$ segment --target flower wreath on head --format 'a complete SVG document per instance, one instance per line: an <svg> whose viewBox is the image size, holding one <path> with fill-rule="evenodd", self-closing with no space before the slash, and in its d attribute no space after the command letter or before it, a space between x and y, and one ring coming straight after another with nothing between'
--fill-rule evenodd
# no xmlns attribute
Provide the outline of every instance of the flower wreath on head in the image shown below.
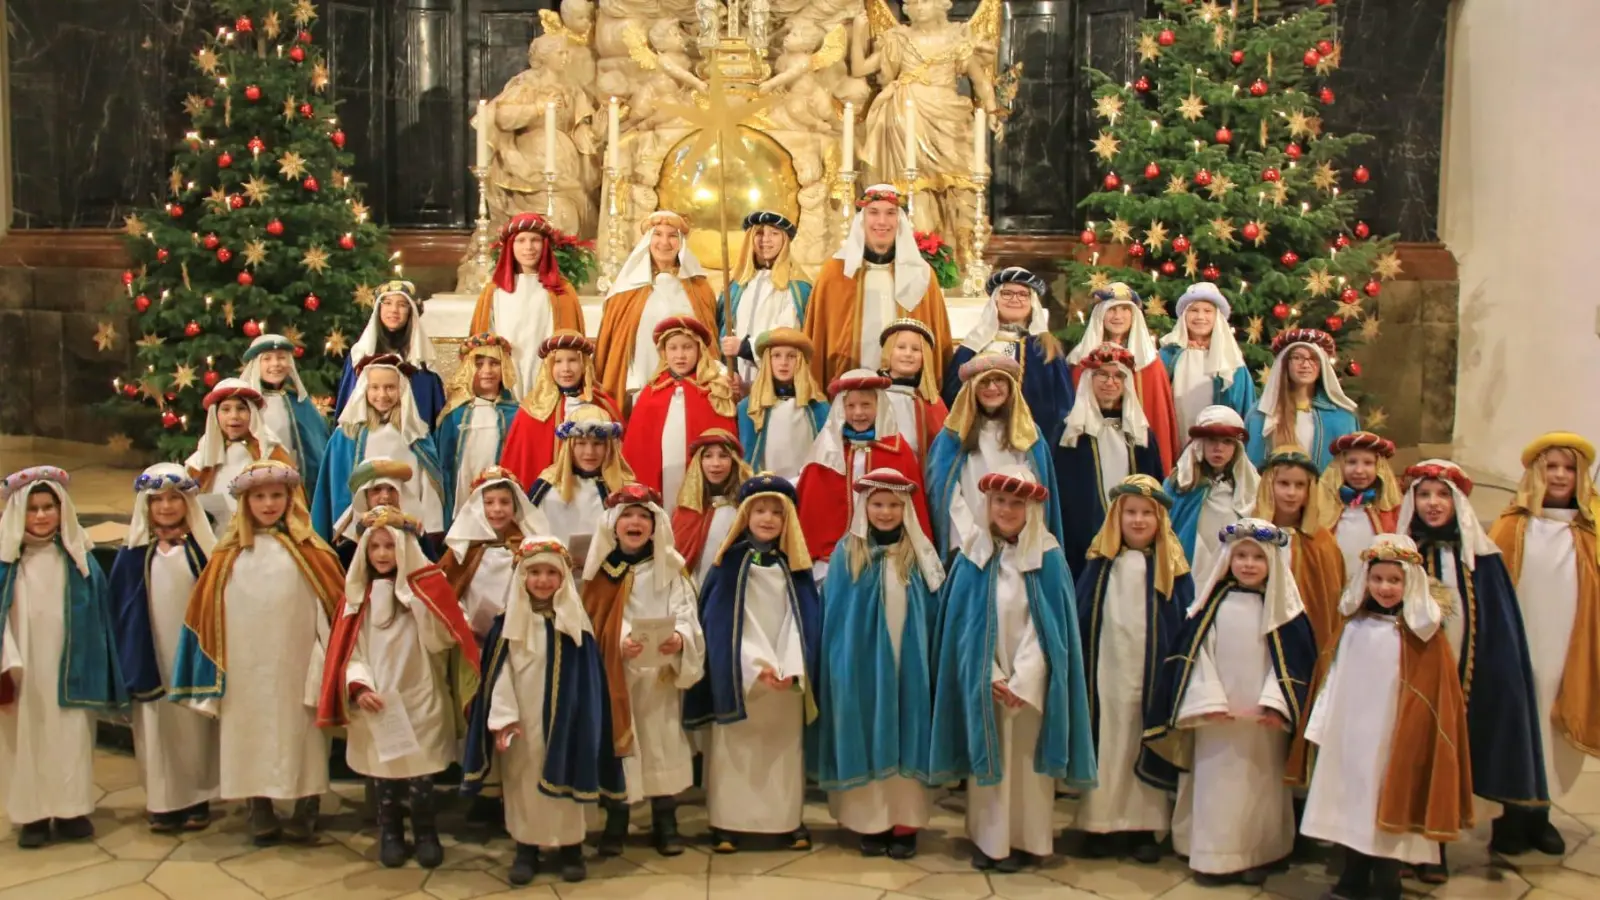
<svg viewBox="0 0 1600 900"><path fill-rule="evenodd" d="M492 465L485 468L472 480L469 490L473 492L487 483L494 481L506 481L520 491L523 487L518 477L510 470L497 465Z"/></svg>
<svg viewBox="0 0 1600 900"><path fill-rule="evenodd" d="M156 491L161 491L172 488L184 493L197 491L199 487L198 482L186 475L180 475L176 473L164 474L141 474L135 479L134 486L135 493L142 493Z"/></svg>
<svg viewBox="0 0 1600 900"><path fill-rule="evenodd" d="M526 559L543 554L550 554L555 555L562 559L570 571L573 565L572 557L567 547L557 539L547 539L531 538L524 541L515 552L514 557L515 563L519 565Z"/></svg>
<svg viewBox="0 0 1600 900"><path fill-rule="evenodd" d="M1241 521L1226 526L1218 532L1219 543L1228 544L1243 540L1251 540L1271 546L1286 547L1291 543L1292 537L1288 531L1271 525L1254 525Z"/></svg>
<svg viewBox="0 0 1600 900"><path fill-rule="evenodd" d="M889 202L904 210L906 206L906 198L896 191L868 190L859 197L856 202L857 209L863 209L868 205L874 202Z"/></svg>
<svg viewBox="0 0 1600 900"><path fill-rule="evenodd" d="M1360 552L1360 559L1364 562L1390 562L1407 563L1419 566L1424 564L1423 558L1418 551L1386 542L1374 544Z"/></svg>
<svg viewBox="0 0 1600 900"><path fill-rule="evenodd" d="M623 435L624 425L613 421L599 422L584 422L568 420L564 422L555 429L557 438L565 440L577 437L596 438L606 440L617 440Z"/></svg>

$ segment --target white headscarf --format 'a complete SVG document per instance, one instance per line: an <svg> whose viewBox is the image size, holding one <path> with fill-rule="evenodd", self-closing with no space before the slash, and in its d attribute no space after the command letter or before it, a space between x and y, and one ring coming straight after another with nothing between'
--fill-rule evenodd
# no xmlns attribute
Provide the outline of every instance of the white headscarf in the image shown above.
<svg viewBox="0 0 1600 900"><path fill-rule="evenodd" d="M1267 521L1255 518L1243 518L1238 522L1226 527L1217 535L1222 551L1216 557L1211 569L1185 615L1191 619L1203 610L1216 586L1230 575L1232 552L1240 543L1250 543L1257 546L1266 554L1269 566L1261 618L1261 635L1269 634L1306 612L1291 566L1291 533ZM1199 535L1197 539L1210 540L1209 535Z"/></svg>
<svg viewBox="0 0 1600 900"><path fill-rule="evenodd" d="M616 526L624 510L633 506L642 506L651 513L654 524L651 540L654 564L651 568L652 589L666 591L676 579L682 577L686 562L676 549L669 516L659 503L631 500L609 508L594 533L584 567L583 580L587 582L597 577L606 558L618 545Z"/></svg>
<svg viewBox="0 0 1600 900"><path fill-rule="evenodd" d="M292 385L298 398L304 399L309 396L298 371L297 364L293 355L293 345L285 336L274 334L262 334L252 341L247 353L255 351L256 355L252 356L242 368L238 378L257 391L264 390L261 374L261 355L267 352L283 352L288 356L289 366L289 375L285 382Z"/></svg>
<svg viewBox="0 0 1600 900"><path fill-rule="evenodd" d="M1185 313L1189 306L1198 301L1211 303L1218 311L1206 354L1204 371L1207 375L1220 378L1224 387L1231 387L1234 376L1245 363L1230 323L1231 305L1214 283L1200 282L1190 286L1177 302L1176 321L1173 329L1161 338L1160 345L1173 345L1187 351L1189 344Z"/></svg>
<svg viewBox="0 0 1600 900"><path fill-rule="evenodd" d="M69 477L65 471L52 466L37 466L14 473L5 479L6 495L4 514L0 516L0 562L15 564L20 557L26 532L28 498L35 486L42 485L54 494L60 507L60 521L58 532L63 548L81 574L87 577L89 573L89 555L94 543L79 522L73 502L67 490Z"/></svg>
<svg viewBox="0 0 1600 900"><path fill-rule="evenodd" d="M135 498L125 546L134 548L148 545L153 539L149 510L149 499L155 495L171 491L183 494L186 504L186 526L202 552L209 556L216 542L215 534L199 502L198 485L183 466L172 463L159 463L145 469L135 482Z"/></svg>
<svg viewBox="0 0 1600 900"><path fill-rule="evenodd" d="M1106 420L1094 395L1092 383L1092 370L1085 369L1074 397L1074 404L1065 421L1065 427L1059 443L1065 447L1075 447L1083 434L1099 437ZM1137 391L1135 374L1120 363L1114 363L1115 368L1124 374L1121 417L1121 431L1136 447L1148 446L1150 438L1148 424Z"/></svg>
<svg viewBox="0 0 1600 900"><path fill-rule="evenodd" d="M384 327L379 316L383 298L396 294L405 297L410 307L408 322L408 345L404 353L404 360L414 366L431 368L434 358L434 348L423 327L421 306L415 297L405 291L391 290L377 295L367 326L350 350L349 359L352 366L357 366L363 360L377 352L378 337Z"/></svg>
<svg viewBox="0 0 1600 900"><path fill-rule="evenodd" d="M369 565L367 561L367 549L372 534L380 530L388 532L394 540L396 569L391 576L394 586L393 596L387 603L409 605L418 601L408 581L408 575L431 564L422 550L416 536L406 529L392 525L379 525L374 527L361 529L355 554L346 574L344 616L355 615L366 600L369 583ZM375 621L388 621L396 611L392 608L374 609ZM377 507L378 510L400 512L393 507ZM407 517L419 527L414 518Z"/></svg>
<svg viewBox="0 0 1600 900"><path fill-rule="evenodd" d="M1320 346L1306 342L1294 342L1286 345L1279 351L1272 364L1266 384L1256 408L1264 415L1262 434L1272 435L1277 427L1277 413L1281 391L1286 390L1285 358L1295 347L1306 347L1316 354L1321 370L1321 386L1331 402L1337 406L1351 412L1356 410L1356 404L1343 392L1331 360Z"/></svg>
<svg viewBox="0 0 1600 900"><path fill-rule="evenodd" d="M1476 557L1500 553L1500 549L1485 533L1467 494L1451 478L1438 478L1451 491L1454 501L1454 510L1462 547L1461 560L1469 572L1475 569ZM1405 491L1398 514L1396 532L1407 536L1413 520L1417 518L1415 496L1418 485L1431 478L1423 477L1412 480ZM1413 468L1434 466L1459 472L1459 466L1448 460L1434 458L1421 461Z"/></svg>
<svg viewBox="0 0 1600 900"><path fill-rule="evenodd" d="M223 431L218 417L222 399L207 408L205 415L205 428L195 452L189 459L189 464L197 470L211 469L224 464L227 458L228 440ZM223 399L239 399L247 404L249 411L249 434L260 442L262 459L269 456L273 448L283 445L281 441L265 422L258 390L240 378L227 378L219 382L211 393L227 390L246 390L256 393L254 398L237 397Z"/></svg>
<svg viewBox="0 0 1600 900"><path fill-rule="evenodd" d="M527 538L518 552L518 558L509 583L501 636L514 645L510 651L514 654L538 641L543 627L532 608L532 600L525 587L528 570L536 564L551 565L562 572L562 581L553 598L554 629L581 645L585 633L593 634L593 628L573 579L569 557L559 539L546 534ZM533 552L540 547L550 548Z"/></svg>
<svg viewBox="0 0 1600 900"><path fill-rule="evenodd" d="M1141 371L1158 357L1157 348L1146 323L1142 308L1136 300L1137 295L1120 283L1116 283L1106 290L1113 291L1109 299L1098 300L1091 309L1085 331L1080 341L1067 356L1069 365L1078 365L1084 357L1107 341L1104 326L1104 314L1106 309L1117 305L1127 306L1134 311L1127 340L1126 348L1134 358L1136 371ZM1114 291L1119 286L1126 292L1126 296Z"/></svg>
<svg viewBox="0 0 1600 900"><path fill-rule="evenodd" d="M400 380L399 399L397 407L390 413L390 419L396 426L408 446L427 436L429 432L416 408L415 401L406 376L397 366L377 363L362 368L347 403L338 420L338 425L352 439L368 421L369 408L366 395L370 372L376 369L387 369L395 372Z"/></svg>
<svg viewBox="0 0 1600 900"><path fill-rule="evenodd" d="M899 212L893 266L896 305L908 312L914 310L920 304L932 278L932 268L922 257L917 245L912 224L906 211L902 208ZM854 215L850 229L842 245L833 257L843 261L843 274L852 279L863 264L865 251L864 207ZM867 187L866 193L897 193L892 185L880 184Z"/></svg>
<svg viewBox="0 0 1600 900"><path fill-rule="evenodd" d="M857 482L849 531L851 535L864 541L868 539L870 525L867 514L868 502L872 494L882 490L892 493L904 500L903 531L913 548L918 566L930 591L937 591L943 582L945 575L938 551L927 537L920 525L912 495L918 489L914 485L907 490L896 487L870 485L874 472L868 472Z"/></svg>
<svg viewBox="0 0 1600 900"><path fill-rule="evenodd" d="M837 473L847 475L846 466L845 440L842 431L846 424L844 396L849 391L841 391L830 399L829 415L813 444L805 465L818 464ZM887 389L877 389L877 417L875 423L875 437L881 441L900 432ZM862 368L848 371L837 380L842 381L868 378L875 379L884 378L874 371Z"/></svg>
<svg viewBox="0 0 1600 900"><path fill-rule="evenodd" d="M1018 537L1016 560L1019 570L1025 573L1038 570L1042 565L1044 554L1060 545L1045 523L1046 501L1038 502L1029 501L1026 523ZM996 549L986 503L983 516L984 526L973 530L964 542L960 552L980 568L987 566ZM990 474L1010 477L1026 482L1038 484L1038 479L1028 466L1006 466Z"/></svg>
<svg viewBox="0 0 1600 900"><path fill-rule="evenodd" d="M1376 535L1371 545L1360 554L1362 566L1348 582L1339 604L1339 611L1342 616L1351 617L1361 608L1367 597L1366 582L1372 562L1394 562L1402 565L1405 572L1404 597L1401 610L1406 624L1421 640L1427 641L1436 633L1444 617L1443 611L1431 594L1428 578L1413 540L1406 535L1385 533Z"/></svg>
<svg viewBox="0 0 1600 900"><path fill-rule="evenodd" d="M1028 335L1039 335L1049 332L1049 314L1043 305L1038 291L1025 282L1007 281L996 285L989 295L988 301L980 312L975 323L961 344L976 353L984 353L1001 329L998 310L998 292L1009 284L1019 284L1029 289L1032 296L1031 314L1027 326ZM991 277L991 281L1010 272L1029 272L1021 267L1007 267Z"/></svg>
<svg viewBox="0 0 1600 900"><path fill-rule="evenodd" d="M525 490L508 475L490 478L477 485L466 502L457 513L445 538L445 544L458 561L464 561L472 543L498 540L498 534L488 520L484 507L483 495L487 489L498 486L509 488L514 497L515 509L513 518L524 537L545 533L550 530L547 518L541 510L533 505Z"/></svg>
<svg viewBox="0 0 1600 900"><path fill-rule="evenodd" d="M642 235L619 270L606 298L652 284L655 280L650 252L651 231L659 220L679 225L681 242L678 254L679 270L674 279L686 279L705 275L706 271L689 247L687 230L682 227L683 217L677 213L667 210L659 210L652 213L641 223Z"/></svg>
<svg viewBox="0 0 1600 900"><path fill-rule="evenodd" d="M1249 459L1242 438L1234 438L1235 452L1231 467L1231 474L1234 482L1233 509L1242 518L1248 517L1254 508L1259 485L1259 475ZM1204 453L1202 438L1191 438L1176 462L1174 480L1179 491L1190 491L1197 485ZM1219 427L1244 431L1244 422L1236 410L1222 405L1214 405L1203 408L1192 428Z"/></svg>

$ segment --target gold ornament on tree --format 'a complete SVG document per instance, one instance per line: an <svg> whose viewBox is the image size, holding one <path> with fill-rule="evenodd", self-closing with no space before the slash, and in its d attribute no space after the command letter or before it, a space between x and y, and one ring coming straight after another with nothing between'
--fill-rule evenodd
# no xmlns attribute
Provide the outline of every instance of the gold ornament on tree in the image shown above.
<svg viewBox="0 0 1600 900"><path fill-rule="evenodd" d="M314 90L319 93L324 91L330 85L330 75L327 65L321 61L314 63L311 81Z"/></svg>
<svg viewBox="0 0 1600 900"><path fill-rule="evenodd" d="M1373 431L1381 430L1387 424L1388 418L1388 414L1381 408L1374 408L1367 413L1364 423L1366 430Z"/></svg>
<svg viewBox="0 0 1600 900"><path fill-rule="evenodd" d="M101 352L107 352L114 348L118 335L112 322L103 321L98 323L93 339L97 349Z"/></svg>
<svg viewBox="0 0 1600 900"><path fill-rule="evenodd" d="M1091 144L1094 151L1102 160L1110 161L1116 155L1120 148L1120 143L1111 133L1103 131Z"/></svg>
<svg viewBox="0 0 1600 900"><path fill-rule="evenodd" d="M172 386L174 390L190 389L195 383L196 372L189 364L179 364L174 372Z"/></svg>
<svg viewBox="0 0 1600 900"><path fill-rule="evenodd" d="M269 195L271 187L269 182L252 174L243 184L243 193L252 204L264 205Z"/></svg>
<svg viewBox="0 0 1600 900"><path fill-rule="evenodd" d="M1179 173L1173 173L1170 177L1165 192L1167 195L1188 194L1188 179L1183 175Z"/></svg>
<svg viewBox="0 0 1600 900"><path fill-rule="evenodd" d="M1158 296L1152 295L1145 300L1143 305L1144 313L1147 317L1161 317L1167 315L1167 310L1163 300Z"/></svg>
<svg viewBox="0 0 1600 900"><path fill-rule="evenodd" d="M327 270L329 265L329 253L320 246L313 245L305 251L300 264L310 272L316 274L321 274Z"/></svg>
<svg viewBox="0 0 1600 900"><path fill-rule="evenodd" d="M375 287L365 284L358 284L354 291L353 296L354 301L358 307L365 308L371 308L375 302Z"/></svg>
<svg viewBox="0 0 1600 900"><path fill-rule="evenodd" d="M1226 174L1215 174L1207 188L1212 200L1222 200L1230 190L1236 186Z"/></svg>
<svg viewBox="0 0 1600 900"><path fill-rule="evenodd" d="M1313 297L1320 297L1332 292L1334 283L1331 275L1325 269L1312 269L1305 281L1307 292Z"/></svg>
<svg viewBox="0 0 1600 900"><path fill-rule="evenodd" d="M1352 302L1346 302L1341 300L1337 303L1335 313L1338 317L1354 320L1362 318L1365 314L1364 308L1359 300Z"/></svg>
<svg viewBox="0 0 1600 900"><path fill-rule="evenodd" d="M269 39L275 39L281 31L281 19L277 11L273 10L268 12L263 19L263 29L265 36Z"/></svg>
<svg viewBox="0 0 1600 900"><path fill-rule="evenodd" d="M218 66L218 57L209 47L200 49L195 55L196 64L203 73L209 76L214 76Z"/></svg>
<svg viewBox="0 0 1600 900"><path fill-rule="evenodd" d="M1108 225L1108 241L1115 243L1126 244L1132 242L1132 227L1130 223L1119 218L1114 218Z"/></svg>
<svg viewBox="0 0 1600 900"><path fill-rule="evenodd" d="M144 235L147 229L141 218L135 213L124 217L124 233L129 236L134 237L139 237Z"/></svg>
<svg viewBox="0 0 1600 900"><path fill-rule="evenodd" d="M192 120L197 119L204 114L206 107L204 98L197 94L188 94L185 99L183 106L185 114L189 116Z"/></svg>
<svg viewBox="0 0 1600 900"><path fill-rule="evenodd" d="M1125 104L1119 95L1109 94L1096 99L1096 115L1107 120L1113 127L1121 115Z"/></svg>
<svg viewBox="0 0 1600 900"><path fill-rule="evenodd" d="M306 28L311 22L317 18L317 14L311 0L296 0L292 8L291 14L297 26L302 29Z"/></svg>
<svg viewBox="0 0 1600 900"><path fill-rule="evenodd" d="M260 240L252 240L245 245L242 254L244 265L251 267L258 266L265 260L267 253L267 248L264 242Z"/></svg>
<svg viewBox="0 0 1600 900"><path fill-rule="evenodd" d="M1246 339L1249 344L1260 344L1263 335L1264 321L1262 317L1258 316L1253 316L1248 319L1246 330Z"/></svg>
<svg viewBox="0 0 1600 900"><path fill-rule="evenodd" d="M294 151L285 151L277 161L282 178L289 180L297 180L306 174L306 160Z"/></svg>
<svg viewBox="0 0 1600 900"><path fill-rule="evenodd" d="M1362 324L1361 331L1364 342L1370 343L1376 340L1380 334L1380 323L1376 316L1365 319Z"/></svg>
<svg viewBox="0 0 1600 900"><path fill-rule="evenodd" d="M1221 242L1230 244L1235 243L1234 237L1235 229L1231 222L1227 218L1219 217L1210 221L1209 226L1214 237Z"/></svg>
<svg viewBox="0 0 1600 900"><path fill-rule="evenodd" d="M1402 262L1396 252L1391 251L1377 257L1374 263L1374 274L1382 280L1394 280L1402 271Z"/></svg>
<svg viewBox="0 0 1600 900"><path fill-rule="evenodd" d="M147 333L140 338L135 344L141 349L152 349L160 347L164 344L164 340L161 336L151 333Z"/></svg>
<svg viewBox="0 0 1600 900"><path fill-rule="evenodd" d="M1159 252L1165 244L1167 239L1167 229L1163 222L1153 221L1146 232L1146 237L1143 242L1151 252Z"/></svg>
<svg viewBox="0 0 1600 900"><path fill-rule="evenodd" d="M342 356L348 348L348 339L341 330L336 329L331 331L325 341L325 352L333 356Z"/></svg>
<svg viewBox="0 0 1600 900"><path fill-rule="evenodd" d="M1161 49L1155 37L1149 33L1141 34L1138 43L1138 52L1143 62L1152 62L1158 59L1161 53Z"/></svg>
<svg viewBox="0 0 1600 900"><path fill-rule="evenodd" d="M233 327L236 321L236 311L234 303L231 299L224 302L222 309L222 313L226 326Z"/></svg>
<svg viewBox="0 0 1600 900"><path fill-rule="evenodd" d="M112 453L118 455L123 455L129 453L132 448L132 440L128 435L121 433L114 433L107 438L105 444L106 448Z"/></svg>
<svg viewBox="0 0 1600 900"><path fill-rule="evenodd" d="M1313 185L1318 189L1325 192L1331 191L1337 185L1338 177L1337 171L1328 161L1322 161L1315 169L1312 179Z"/></svg>
<svg viewBox="0 0 1600 900"><path fill-rule="evenodd" d="M1202 118L1207 107L1201 98L1192 92L1178 104L1178 109L1183 118L1192 122Z"/></svg>
<svg viewBox="0 0 1600 900"><path fill-rule="evenodd" d="M1090 291L1093 292L1107 288L1111 282L1109 274L1101 271L1092 272L1087 282Z"/></svg>

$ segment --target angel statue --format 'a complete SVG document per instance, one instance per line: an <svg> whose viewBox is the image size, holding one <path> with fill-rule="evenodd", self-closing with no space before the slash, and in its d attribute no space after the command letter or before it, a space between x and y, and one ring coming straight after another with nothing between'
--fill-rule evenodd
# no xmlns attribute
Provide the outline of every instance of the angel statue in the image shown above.
<svg viewBox="0 0 1600 900"><path fill-rule="evenodd" d="M854 21L851 72L860 78L878 72L883 87L868 109L860 157L866 171L865 183L892 183L903 180L906 167L905 136L908 126L907 105L914 106L917 182L912 188L915 195L914 226L919 231L936 231L955 242L964 262L970 250L970 233L975 214L975 187L971 180L974 100L958 93L958 80L964 76L971 82L973 98L992 116L998 111L995 94L994 64L997 46L1002 0L984 0L967 23L949 22L950 0L906 0L903 5L910 24L900 24L884 0L867 0L866 13ZM869 32L873 51L867 55Z"/></svg>
<svg viewBox="0 0 1600 900"><path fill-rule="evenodd" d="M593 127L593 108L585 91L567 79L573 52L567 35L551 32L535 39L529 46L529 69L513 77L487 108L493 112L487 135L493 153L488 174L488 201L493 221L505 221L519 212L546 213L544 116L547 104L554 102L556 113L555 153L552 167L556 174L552 223L566 233L594 233L596 211L594 197L600 180L594 163L599 141Z"/></svg>
<svg viewBox="0 0 1600 900"><path fill-rule="evenodd" d="M630 105L629 120L623 126L630 130L649 131L676 121L676 116L662 108L662 104L685 104L690 91L704 92L707 88L706 83L692 73L687 38L678 22L666 17L651 24L647 33L642 31L637 24L630 25L623 34L633 60L646 73L636 84Z"/></svg>
<svg viewBox="0 0 1600 900"><path fill-rule="evenodd" d="M559 34L567 40L571 53L566 74L569 82L584 88L593 104L596 100L596 64L591 42L594 20L594 5L592 0L561 0L559 12L544 8L538 12L544 35Z"/></svg>
<svg viewBox="0 0 1600 900"><path fill-rule="evenodd" d="M837 135L841 129L840 118L835 102L852 102L862 107L871 93L865 79L850 77L844 64L849 36L845 24L841 23L827 30L807 20L796 20L788 23L774 67L777 73L759 85L760 94L781 94L784 98L774 107L771 117L780 127L800 131L824 131Z"/></svg>

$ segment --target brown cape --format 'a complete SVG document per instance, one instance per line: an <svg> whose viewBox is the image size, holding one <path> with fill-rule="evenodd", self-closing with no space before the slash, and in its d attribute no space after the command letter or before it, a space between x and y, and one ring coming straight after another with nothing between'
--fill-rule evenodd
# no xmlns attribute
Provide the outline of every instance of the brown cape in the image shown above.
<svg viewBox="0 0 1600 900"><path fill-rule="evenodd" d="M634 570L632 566L620 581L614 581L603 572L585 583L582 595L583 605L592 623L605 674L612 714L612 728L615 751L618 756L632 755L634 745L633 722L625 661L622 655L620 642L625 610L634 584Z"/></svg>
<svg viewBox="0 0 1600 900"><path fill-rule="evenodd" d="M596 346L595 361L599 385L611 397L624 406L624 415L630 405L627 395L627 379L634 351L636 335L640 330L642 314L653 289L651 284L619 293L605 300ZM713 333L717 332L717 296L706 277L696 276L681 280L696 318ZM652 380L655 373L646 373L645 382Z"/></svg>
<svg viewBox="0 0 1600 900"><path fill-rule="evenodd" d="M811 364L816 385L825 386L840 375L859 366L861 293L864 285L865 266L852 277L845 276L842 259L830 258L826 262L812 292L803 331L814 347ZM953 352L945 300L936 278L930 277L928 288L918 306L905 315L923 322L934 335L934 360L924 360L924 367L932 365L935 379L941 379Z"/></svg>
<svg viewBox="0 0 1600 900"><path fill-rule="evenodd" d="M1331 532L1322 527L1310 534L1298 531L1293 532L1292 570L1317 647L1317 657L1308 688L1308 710L1301 717L1290 747L1284 778L1289 784L1302 787L1308 784L1316 749L1306 741L1304 729L1329 668L1341 637L1344 620L1338 609L1343 589L1344 561L1338 544Z"/></svg>
<svg viewBox="0 0 1600 900"><path fill-rule="evenodd" d="M1453 651L1441 634L1425 642L1397 619L1401 639L1399 695L1393 736L1378 805L1377 828L1393 834L1417 833L1433 841L1450 842L1474 826L1470 748L1464 699Z"/></svg>
<svg viewBox="0 0 1600 900"><path fill-rule="evenodd" d="M503 545L514 552L520 545L524 538L519 527L513 524L508 535L500 542L481 541L470 543L464 560L457 561L454 551L448 550L442 555L438 565L458 597L464 600L469 586L476 573L486 546Z"/></svg>

